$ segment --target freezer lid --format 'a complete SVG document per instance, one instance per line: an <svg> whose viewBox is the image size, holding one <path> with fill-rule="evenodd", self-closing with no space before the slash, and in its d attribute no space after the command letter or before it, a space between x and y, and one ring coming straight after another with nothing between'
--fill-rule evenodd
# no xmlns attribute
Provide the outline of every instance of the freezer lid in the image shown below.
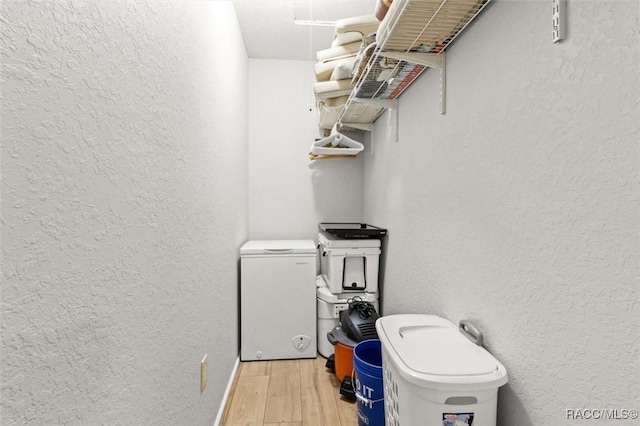
<svg viewBox="0 0 640 426"><path fill-rule="evenodd" d="M242 246L240 251L241 255L267 255L271 256L276 255L307 254L316 254L316 243L312 240L252 240L247 242Z"/></svg>
<svg viewBox="0 0 640 426"><path fill-rule="evenodd" d="M497 360L483 348L474 344L459 332L457 327L450 322L437 316L427 315L396 315L380 318L380 328L383 332L382 340L392 349L392 355L414 373L419 373L443 377L484 376L491 377L500 368Z"/></svg>

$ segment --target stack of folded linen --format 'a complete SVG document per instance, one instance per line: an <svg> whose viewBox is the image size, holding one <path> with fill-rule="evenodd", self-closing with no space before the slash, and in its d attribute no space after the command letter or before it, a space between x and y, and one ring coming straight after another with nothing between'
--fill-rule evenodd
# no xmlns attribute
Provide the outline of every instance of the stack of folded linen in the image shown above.
<svg viewBox="0 0 640 426"><path fill-rule="evenodd" d="M343 19L336 22L334 37L331 47L317 52L317 62L315 66L316 82L313 89L315 94L319 119L319 126L322 132L327 133L335 124L344 111L345 105L355 85L355 81L352 81L353 71L357 57L363 45L374 39L371 35L376 31L380 22L374 14Z"/></svg>

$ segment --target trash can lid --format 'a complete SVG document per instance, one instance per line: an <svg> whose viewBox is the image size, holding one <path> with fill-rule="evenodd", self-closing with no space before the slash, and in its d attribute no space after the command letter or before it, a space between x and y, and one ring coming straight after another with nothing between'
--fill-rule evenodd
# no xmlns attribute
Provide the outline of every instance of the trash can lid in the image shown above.
<svg viewBox="0 0 640 426"><path fill-rule="evenodd" d="M285 255L308 254L316 254L316 245L313 240L249 240L240 249L241 256L258 255L272 256Z"/></svg>
<svg viewBox="0 0 640 426"><path fill-rule="evenodd" d="M498 381L506 383L506 371L499 361L483 348L473 343L459 332L457 327L449 321L433 315L391 315L379 319L376 325L383 345L400 369L410 376L435 383L486 383Z"/></svg>

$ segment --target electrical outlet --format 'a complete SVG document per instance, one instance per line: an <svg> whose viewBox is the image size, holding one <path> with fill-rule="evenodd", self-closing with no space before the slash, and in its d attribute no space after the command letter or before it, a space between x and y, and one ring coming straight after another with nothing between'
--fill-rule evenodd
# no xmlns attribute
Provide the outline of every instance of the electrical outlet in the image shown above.
<svg viewBox="0 0 640 426"><path fill-rule="evenodd" d="M207 383L207 354L206 353L201 361L200 370L200 390L201 394L203 393L206 387Z"/></svg>

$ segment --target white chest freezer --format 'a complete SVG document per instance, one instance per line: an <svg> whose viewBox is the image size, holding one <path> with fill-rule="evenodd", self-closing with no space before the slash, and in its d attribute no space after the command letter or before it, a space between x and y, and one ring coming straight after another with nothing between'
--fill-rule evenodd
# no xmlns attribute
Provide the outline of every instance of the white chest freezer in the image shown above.
<svg viewBox="0 0 640 426"><path fill-rule="evenodd" d="M317 350L316 321L316 246L313 240L262 240L246 242L241 248L240 333L240 359L244 361L282 359L315 358Z"/></svg>

